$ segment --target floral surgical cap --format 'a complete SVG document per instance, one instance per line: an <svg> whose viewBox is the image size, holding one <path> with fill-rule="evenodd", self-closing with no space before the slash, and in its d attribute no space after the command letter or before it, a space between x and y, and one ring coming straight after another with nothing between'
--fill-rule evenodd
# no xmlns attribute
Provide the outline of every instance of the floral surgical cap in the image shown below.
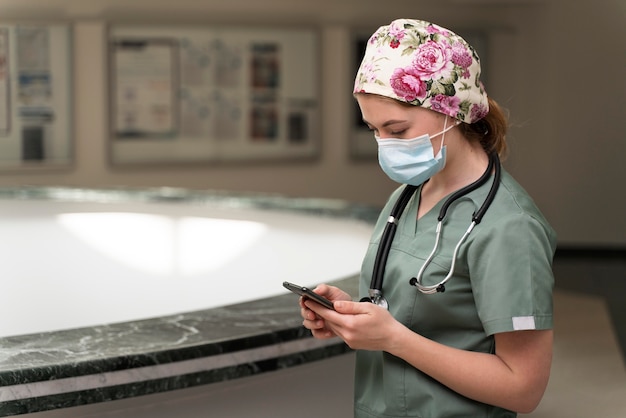
<svg viewBox="0 0 626 418"><path fill-rule="evenodd" d="M478 54L464 39L452 32L437 25L422 20L399 19L379 28L369 39L366 50L355 80L354 93L372 93L398 100L445 114L467 123L473 123L485 117L489 109L487 95L480 80L480 60Z"/></svg>

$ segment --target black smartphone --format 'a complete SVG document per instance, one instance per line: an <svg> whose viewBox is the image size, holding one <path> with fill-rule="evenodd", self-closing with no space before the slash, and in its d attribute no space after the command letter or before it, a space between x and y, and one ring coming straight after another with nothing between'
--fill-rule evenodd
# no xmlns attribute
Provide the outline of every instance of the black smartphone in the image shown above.
<svg viewBox="0 0 626 418"><path fill-rule="evenodd" d="M291 283L284 281L283 286L287 289L299 295L310 299L320 304L329 309L334 310L333 303L329 300L319 295L308 288L304 287Z"/></svg>

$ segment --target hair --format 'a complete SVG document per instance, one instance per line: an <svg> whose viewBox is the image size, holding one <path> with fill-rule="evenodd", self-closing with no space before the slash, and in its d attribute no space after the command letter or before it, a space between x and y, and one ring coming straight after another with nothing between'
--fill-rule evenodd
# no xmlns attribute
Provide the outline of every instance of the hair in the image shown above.
<svg viewBox="0 0 626 418"><path fill-rule="evenodd" d="M495 152L503 159L506 157L508 149L506 139L506 134L508 130L508 118L503 109L499 106L495 100L488 98L489 108L488 114L482 119L472 124L462 123L459 127L463 135L470 141L478 141L488 154Z"/></svg>
<svg viewBox="0 0 626 418"><path fill-rule="evenodd" d="M471 142L479 142L487 154L497 153L502 160L506 159L508 152L508 148L506 140L506 135L509 127L508 116L495 100L488 98L489 110L488 114L483 118L471 124L465 123L459 124L459 128L466 139ZM408 107L413 107L416 105L378 94L379 97L402 105ZM373 94L371 93L354 93L355 99L358 94Z"/></svg>

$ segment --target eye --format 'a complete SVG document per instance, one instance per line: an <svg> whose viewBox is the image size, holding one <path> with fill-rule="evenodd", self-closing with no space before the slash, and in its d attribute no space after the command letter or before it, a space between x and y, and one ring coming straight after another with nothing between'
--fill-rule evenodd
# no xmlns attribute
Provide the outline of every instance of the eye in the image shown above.
<svg viewBox="0 0 626 418"><path fill-rule="evenodd" d="M374 128L370 125L368 123L367 127L369 131L374 133L376 135L378 134L378 130Z"/></svg>
<svg viewBox="0 0 626 418"><path fill-rule="evenodd" d="M393 136L400 136L404 134L407 130L408 129L402 129L400 130L394 131L390 131L390 134Z"/></svg>

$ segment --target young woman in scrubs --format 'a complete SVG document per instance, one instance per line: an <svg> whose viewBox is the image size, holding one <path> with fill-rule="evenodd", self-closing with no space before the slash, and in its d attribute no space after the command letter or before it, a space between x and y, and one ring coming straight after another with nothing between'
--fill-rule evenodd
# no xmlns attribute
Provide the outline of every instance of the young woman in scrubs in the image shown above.
<svg viewBox="0 0 626 418"><path fill-rule="evenodd" d="M400 19L378 29L371 37L355 81L354 93L363 117L379 144L379 161L384 172L399 183L419 186L398 221L385 268L382 292L388 303L388 310L373 303L356 302L343 290L323 283L314 290L334 302L334 311L306 299L300 299L304 326L317 338L339 337L356 351L355 417L511 417L534 410L545 392L551 364L553 338L552 323L552 259L556 244L555 233L523 188L503 169L495 197L482 220L459 246L451 278L445 283L445 291L426 295L410 284L433 250L440 207L449 195L475 181L487 170L490 153L505 154L507 121L497 104L487 96L480 79L480 60L473 48L451 31L426 21ZM441 282L451 269L454 248L470 223L474 212L482 205L493 183L493 172L488 182L457 200L448 208L438 249L420 279L424 286ZM405 185L393 192L376 225L362 267L359 298L368 295L375 258L389 213Z"/></svg>

